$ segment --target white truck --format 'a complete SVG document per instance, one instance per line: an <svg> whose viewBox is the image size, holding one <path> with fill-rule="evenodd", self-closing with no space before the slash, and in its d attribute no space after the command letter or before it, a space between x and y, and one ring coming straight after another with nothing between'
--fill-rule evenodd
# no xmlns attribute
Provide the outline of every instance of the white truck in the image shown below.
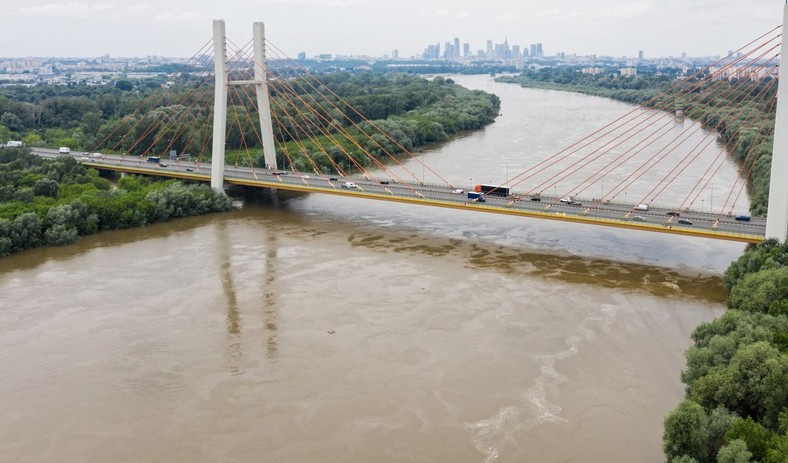
<svg viewBox="0 0 788 463"><path fill-rule="evenodd" d="M635 207L635 210L640 211L648 211L649 209L649 205L647 204L640 204Z"/></svg>
<svg viewBox="0 0 788 463"><path fill-rule="evenodd" d="M70 148L68 147L60 147L59 149L59 153L62 154L70 154Z"/></svg>

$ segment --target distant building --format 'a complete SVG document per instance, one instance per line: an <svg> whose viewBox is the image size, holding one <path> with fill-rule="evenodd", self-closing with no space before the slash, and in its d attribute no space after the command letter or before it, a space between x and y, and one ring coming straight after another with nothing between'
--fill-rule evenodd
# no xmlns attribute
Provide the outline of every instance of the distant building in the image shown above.
<svg viewBox="0 0 788 463"><path fill-rule="evenodd" d="M619 69L619 71L620 75L625 77L636 76L637 74L637 68L631 67L625 67L627 68L623 68Z"/></svg>
<svg viewBox="0 0 788 463"><path fill-rule="evenodd" d="M638 53L638 59L639 61L643 61L644 57L644 52L643 50L639 50Z"/></svg>
<svg viewBox="0 0 788 463"><path fill-rule="evenodd" d="M398 49L394 49L393 51L392 49L391 58L394 59L398 59L399 57L398 53Z"/></svg>
<svg viewBox="0 0 788 463"><path fill-rule="evenodd" d="M300 61L304 61L306 58L306 53L302 51L298 53L297 58Z"/></svg>
<svg viewBox="0 0 788 463"><path fill-rule="evenodd" d="M598 67L590 67L588 68L583 68L579 71L583 74L596 75L600 75L604 73L604 68Z"/></svg>

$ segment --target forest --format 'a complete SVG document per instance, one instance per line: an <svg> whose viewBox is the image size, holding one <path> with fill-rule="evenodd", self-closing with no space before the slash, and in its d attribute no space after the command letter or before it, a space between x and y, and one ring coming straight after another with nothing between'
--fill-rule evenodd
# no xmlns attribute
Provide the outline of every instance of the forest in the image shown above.
<svg viewBox="0 0 788 463"><path fill-rule="evenodd" d="M699 121L704 127L720 132L720 141L732 147L731 154L741 167L743 163L744 172L751 171L748 181L748 188L751 199L750 209L753 215L765 215L768 203L772 144L774 128L774 107L771 103L777 90L768 78L756 84L746 81L726 81L700 82L702 76L678 81L675 77L662 75L625 77L608 73L596 75L584 74L573 68L544 68L537 70L529 70L518 76L498 77L498 81L520 84L525 87L542 88L569 91L610 98L629 103L651 107L671 112L681 110L686 117ZM690 95L705 95L689 104L691 96L675 97L661 97L667 90L672 89L671 95L681 94L683 88L692 88ZM732 87L737 87L743 91L727 91Z"/></svg>
<svg viewBox="0 0 788 463"><path fill-rule="evenodd" d="M62 157L55 160L46 160L31 154L25 148L2 148L0 152L0 256L42 245L61 245L73 243L81 236L107 230L137 227L176 218L232 209L232 202L227 196L213 192L208 185L191 185L171 180L159 181L137 176L128 176L118 179L115 185L98 175L98 171L86 168L71 157Z"/></svg>
<svg viewBox="0 0 788 463"><path fill-rule="evenodd" d="M317 76L318 81L303 76L271 81L269 88L274 136L281 165L299 170L314 168L327 172L340 168L352 171L357 164L368 165L372 162L367 154L381 159L433 143L441 142L458 133L483 127L494 121L501 103L495 95L466 89L443 77L427 80L413 75L339 72ZM184 75L179 82L165 89L154 82L132 83L120 80L115 86L37 87L12 87L0 90L0 140L22 140L29 146L65 146L84 151L124 152L132 155L165 154L171 150L205 161L210 161L210 139L212 135L213 85L210 76ZM262 165L259 136L259 121L252 98L231 91L228 106L227 163L246 162Z"/></svg>
<svg viewBox="0 0 788 463"><path fill-rule="evenodd" d="M338 168L348 173L372 163L370 156L381 159L433 143L441 142L456 134L486 126L498 115L500 100L493 94L468 90L443 77L428 80L410 75L341 72L321 75L319 87L302 77L271 82L270 93L274 134L281 166L301 171L310 169L331 172ZM180 87L164 85L162 81L117 81L114 85L100 86L77 85L0 88L0 141L21 140L29 147L69 147L76 150L122 152L134 155L192 151L192 160L210 161L210 152L199 151L210 146L213 83L207 76L186 74ZM22 148L0 148L0 256L36 246L74 243L79 236L111 229L135 227L168 219L231 209L229 199L215 194L206 186L128 176L111 182L72 159L41 160ZM227 163L248 161L257 165L264 164L259 141L255 134L260 125L251 100L236 95L228 103ZM244 125L229 123L241 114L251 114L251 124Z"/></svg>
<svg viewBox="0 0 788 463"><path fill-rule="evenodd" d="M671 463L745 463L749 462L782 463L788 461L788 243L780 244L775 240L769 240L748 251L725 271L724 282L728 295L728 307L725 314L712 322L701 324L692 333L693 344L686 353L687 365L680 378L686 386L686 398L664 420L663 449Z"/></svg>

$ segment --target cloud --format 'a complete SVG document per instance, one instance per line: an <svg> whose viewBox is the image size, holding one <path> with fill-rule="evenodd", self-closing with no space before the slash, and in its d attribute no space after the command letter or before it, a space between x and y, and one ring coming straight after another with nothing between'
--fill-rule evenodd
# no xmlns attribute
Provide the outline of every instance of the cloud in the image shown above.
<svg viewBox="0 0 788 463"><path fill-rule="evenodd" d="M544 18L549 17L558 17L562 15L562 10L557 8L537 13L535 16Z"/></svg>
<svg viewBox="0 0 788 463"><path fill-rule="evenodd" d="M153 21L163 22L180 23L194 22L202 19L193 11L186 11L178 13L174 13L167 11L165 11L158 14L153 17Z"/></svg>
<svg viewBox="0 0 788 463"><path fill-rule="evenodd" d="M627 20L642 17L654 10L654 3L650 0L643 0L645 1L631 2L618 6L606 8L597 13L596 17L600 19L608 19L612 20L619 19Z"/></svg>
<svg viewBox="0 0 788 463"><path fill-rule="evenodd" d="M466 11L462 11L455 13L447 9L443 8L444 9L432 10L429 11L425 10L418 12L418 16L423 17L435 17L442 18L459 19L466 18L470 16L470 12Z"/></svg>
<svg viewBox="0 0 788 463"><path fill-rule="evenodd" d="M497 16L499 20L507 21L511 21L516 19L517 17L517 13L513 12Z"/></svg>
<svg viewBox="0 0 788 463"><path fill-rule="evenodd" d="M123 8L114 10L112 14L112 19L122 19L141 14L146 12L151 8L147 5L143 4L136 4L138 5L133 5Z"/></svg>
<svg viewBox="0 0 788 463"><path fill-rule="evenodd" d="M94 5L89 5L79 2L73 2L64 4L49 3L39 6L25 7L19 10L19 13L30 16L45 16L60 17L83 18L90 16L97 13L111 11L115 9L115 5L107 3L102 3Z"/></svg>
<svg viewBox="0 0 788 463"><path fill-rule="evenodd" d="M293 5L309 5L337 7L344 7L357 6L363 4L364 2L360 0L274 0L275 3L279 3Z"/></svg>

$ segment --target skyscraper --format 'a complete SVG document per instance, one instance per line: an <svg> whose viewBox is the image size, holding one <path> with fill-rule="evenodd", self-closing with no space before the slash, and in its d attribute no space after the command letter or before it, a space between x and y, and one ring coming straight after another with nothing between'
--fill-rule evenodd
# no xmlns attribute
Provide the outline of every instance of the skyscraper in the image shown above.
<svg viewBox="0 0 788 463"><path fill-rule="evenodd" d="M453 52L453 57L455 57L455 58L460 56L460 42L458 37L454 37Z"/></svg>

